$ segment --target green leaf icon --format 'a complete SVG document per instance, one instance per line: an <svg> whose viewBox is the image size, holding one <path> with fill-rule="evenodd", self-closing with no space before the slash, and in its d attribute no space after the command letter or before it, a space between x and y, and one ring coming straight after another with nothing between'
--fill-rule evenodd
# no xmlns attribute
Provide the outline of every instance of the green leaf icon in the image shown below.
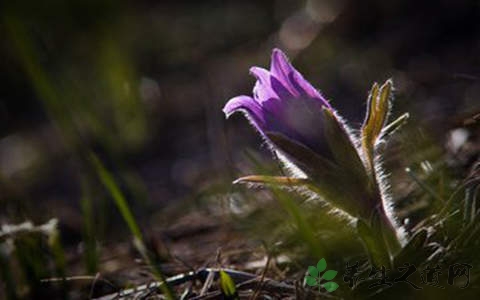
<svg viewBox="0 0 480 300"><path fill-rule="evenodd" d="M308 269L308 273L313 277L318 277L319 273L317 269L313 266L309 266Z"/></svg>
<svg viewBox="0 0 480 300"><path fill-rule="evenodd" d="M323 287L329 292L332 292L336 290L339 286L338 284L332 281L331 281L329 282L328 282L324 284L323 283Z"/></svg>
<svg viewBox="0 0 480 300"><path fill-rule="evenodd" d="M330 270L326 271L323 275L322 278L326 280L330 280L334 279L338 272L334 270Z"/></svg>
<svg viewBox="0 0 480 300"><path fill-rule="evenodd" d="M326 260L323 257L317 264L317 268L318 272L321 272L325 270L327 266Z"/></svg>
<svg viewBox="0 0 480 300"><path fill-rule="evenodd" d="M306 283L307 285L311 286L315 286L319 283L317 283L317 279L313 277L309 276L307 276L305 277Z"/></svg>

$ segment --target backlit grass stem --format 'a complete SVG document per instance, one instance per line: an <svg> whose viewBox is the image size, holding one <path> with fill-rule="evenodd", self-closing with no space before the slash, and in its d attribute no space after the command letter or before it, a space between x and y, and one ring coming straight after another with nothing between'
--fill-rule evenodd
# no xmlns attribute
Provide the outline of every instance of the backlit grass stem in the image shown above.
<svg viewBox="0 0 480 300"><path fill-rule="evenodd" d="M167 298L168 299L175 299L172 291L169 286L165 282L165 278L159 267L154 264L145 246L142 234L140 228L135 219L130 209L126 199L114 179L112 175L104 166L95 154L91 153L90 160L100 180L109 193L115 203L134 238L133 243L142 256L145 261L152 267L153 273L157 280L165 284L160 285L160 288Z"/></svg>

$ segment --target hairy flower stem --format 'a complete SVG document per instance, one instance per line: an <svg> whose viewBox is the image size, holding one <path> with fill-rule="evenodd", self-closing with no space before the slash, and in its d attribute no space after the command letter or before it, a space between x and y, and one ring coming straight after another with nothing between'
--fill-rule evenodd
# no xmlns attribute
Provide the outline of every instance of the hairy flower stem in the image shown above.
<svg viewBox="0 0 480 300"><path fill-rule="evenodd" d="M357 229L360 237L365 247L370 260L371 264L377 267L385 266L386 267L392 267L393 257L401 246L397 236L397 230L388 217L382 205L378 205L373 211L368 220L359 219L357 222Z"/></svg>
<svg viewBox="0 0 480 300"><path fill-rule="evenodd" d="M398 237L398 232L395 226L387 216L386 212L384 210L382 206L380 213L377 213L381 216L380 221L384 240L385 240L388 247L391 258L401 247L401 244Z"/></svg>

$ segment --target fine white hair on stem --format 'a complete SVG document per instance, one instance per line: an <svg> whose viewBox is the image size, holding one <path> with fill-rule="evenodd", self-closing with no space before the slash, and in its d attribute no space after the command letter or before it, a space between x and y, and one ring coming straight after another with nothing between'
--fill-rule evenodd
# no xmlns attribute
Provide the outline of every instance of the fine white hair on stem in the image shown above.
<svg viewBox="0 0 480 300"><path fill-rule="evenodd" d="M270 146L276 157L278 158L289 175L296 178L303 178L305 179L309 177L297 166L286 157L282 152L275 149L274 150L274 146L267 142Z"/></svg>
<svg viewBox="0 0 480 300"><path fill-rule="evenodd" d="M364 165L366 167L366 163L365 159L366 159L363 154L361 146L361 140L359 137L359 131L352 128L348 125L348 124L338 112L333 109L331 109L335 117L338 121L345 131L350 140L357 151L358 154Z"/></svg>
<svg viewBox="0 0 480 300"><path fill-rule="evenodd" d="M379 190L383 208L387 217L396 231L397 238L402 246L406 245L407 240L406 233L404 229L400 224L396 216L394 209L394 205L391 194L391 187L388 180L389 174L386 173L383 167L382 156L378 154L374 154L374 159L375 179ZM376 144L385 143L387 141L378 140Z"/></svg>
<svg viewBox="0 0 480 300"><path fill-rule="evenodd" d="M328 215L332 216L339 220L342 220L346 222L351 226L354 226L357 219L349 214L340 209L338 209L332 205L326 200L322 198L319 194L311 190L307 187L293 187L293 190L300 194L305 200L304 204L305 203L313 203L313 201L316 205L320 204L323 208L324 207L328 208Z"/></svg>

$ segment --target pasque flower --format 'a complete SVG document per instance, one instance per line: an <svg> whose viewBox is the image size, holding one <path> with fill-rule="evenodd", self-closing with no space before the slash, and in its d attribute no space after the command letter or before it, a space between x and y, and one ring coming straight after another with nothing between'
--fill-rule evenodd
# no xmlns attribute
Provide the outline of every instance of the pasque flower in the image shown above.
<svg viewBox="0 0 480 300"><path fill-rule="evenodd" d="M362 188L367 185L368 176L356 148L356 141L327 100L292 66L283 52L278 49L274 49L272 54L270 70L252 66L250 70L257 80L253 90L253 97L242 95L229 100L223 110L227 117L238 111L243 112L286 165L295 167L295 177L307 177L316 183L311 186L318 190L321 189L323 198L330 198L337 208L341 209L353 216L363 215L367 216L377 203L373 203L372 197L363 200L363 206L350 199L357 187ZM346 184L350 189L346 189L341 184ZM350 169L347 173L342 169Z"/></svg>
<svg viewBox="0 0 480 300"><path fill-rule="evenodd" d="M371 251L377 253L388 248L393 251L398 245L398 233L390 211L389 199L380 161L380 143L407 118L407 113L387 126L391 100L392 82L389 80L381 86L374 84L369 96L366 118L358 136L352 132L326 99L292 66L283 52L278 49L273 49L270 70L258 67L252 67L249 72L257 79L253 91L253 96L243 95L230 99L223 110L227 117L236 112L243 112L287 167L293 166L292 177L250 176L241 178L236 182L248 182L304 186L336 208L357 219L359 233L364 236L368 247L378 247ZM379 236L384 236L379 246L372 246L371 240ZM385 263L385 257L381 257L376 263Z"/></svg>
<svg viewBox="0 0 480 300"><path fill-rule="evenodd" d="M276 132L282 134L286 137L306 146L318 153L322 153L325 143L322 130L318 130L322 123L322 107L331 108L329 104L321 94L307 81L303 77L288 61L284 53L278 49L273 49L270 71L259 67L251 67L250 72L257 80L253 92L253 96L239 96L232 99L224 106L224 112L228 116L235 112L240 111L244 112L261 134L266 138L268 132Z"/></svg>

